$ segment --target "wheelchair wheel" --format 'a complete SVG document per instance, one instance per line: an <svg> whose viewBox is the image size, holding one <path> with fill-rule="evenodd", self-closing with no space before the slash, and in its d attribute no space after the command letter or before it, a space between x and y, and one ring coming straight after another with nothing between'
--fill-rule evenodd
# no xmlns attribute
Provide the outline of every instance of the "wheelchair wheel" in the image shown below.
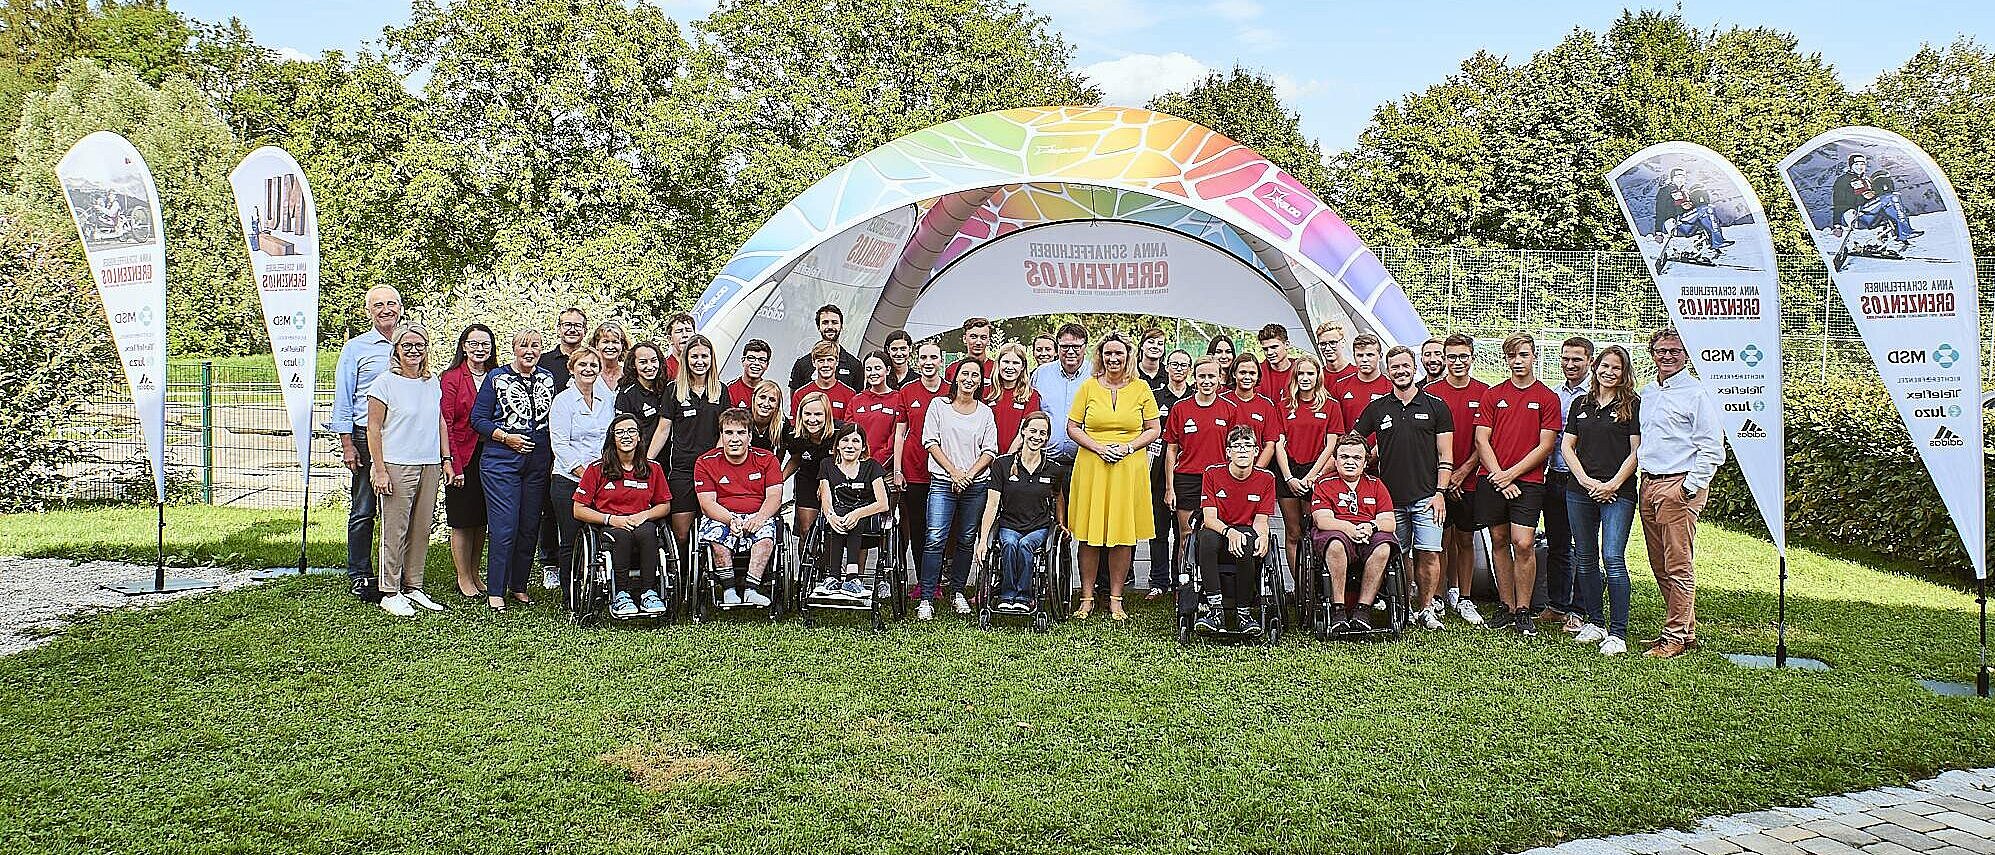
<svg viewBox="0 0 1995 855"><path fill-rule="evenodd" d="M1190 646L1193 635L1192 631L1194 616L1180 612L1176 617L1176 637L1179 644L1185 646Z"/></svg>
<svg viewBox="0 0 1995 855"><path fill-rule="evenodd" d="M689 537L688 560L689 574L687 593L690 621L696 625L709 621L713 617L711 556L705 544L700 542L696 534Z"/></svg>
<svg viewBox="0 0 1995 855"><path fill-rule="evenodd" d="M1396 553L1387 568L1386 579L1389 635L1393 638L1399 638L1408 628L1411 618L1410 576L1407 572L1404 556Z"/></svg>
<svg viewBox="0 0 1995 855"><path fill-rule="evenodd" d="M1260 618L1263 628L1262 639L1265 644L1272 645L1278 642L1282 634L1285 617L1285 598L1283 590L1283 573L1279 556L1279 543L1269 549L1268 559L1262 563L1263 584L1267 587L1267 594L1261 599Z"/></svg>
<svg viewBox="0 0 1995 855"><path fill-rule="evenodd" d="M569 605L569 619L577 626L589 626L600 622L609 595L603 588L600 570L609 566L609 555L599 548L598 534L593 526L583 526L579 532L573 555L573 564L564 593Z"/></svg>

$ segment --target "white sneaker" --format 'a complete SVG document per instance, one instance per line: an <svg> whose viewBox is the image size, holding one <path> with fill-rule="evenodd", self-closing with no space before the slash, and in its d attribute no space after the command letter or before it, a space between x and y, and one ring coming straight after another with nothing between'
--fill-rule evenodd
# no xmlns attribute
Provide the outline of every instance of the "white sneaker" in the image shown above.
<svg viewBox="0 0 1995 855"><path fill-rule="evenodd" d="M722 606L737 606L742 604L743 600L739 593L730 586L724 591L721 602Z"/></svg>
<svg viewBox="0 0 1995 855"><path fill-rule="evenodd" d="M1443 629L1443 624L1439 616L1440 604L1436 603L1418 612L1417 618L1424 628L1431 631L1437 631Z"/></svg>
<svg viewBox="0 0 1995 855"><path fill-rule="evenodd" d="M835 577L826 577L814 591L814 595L820 597L835 597L841 595L842 581Z"/></svg>
<svg viewBox="0 0 1995 855"><path fill-rule="evenodd" d="M543 568L543 582L542 587L547 590L557 590L560 586L559 571L554 567L548 566Z"/></svg>
<svg viewBox="0 0 1995 855"><path fill-rule="evenodd" d="M383 598L379 604L382 609L392 615L399 617L413 617L415 608L403 594Z"/></svg>
<svg viewBox="0 0 1995 855"><path fill-rule="evenodd" d="M766 607L771 604L771 600L754 588L744 590L741 596L741 601L745 604L760 607Z"/></svg>
<svg viewBox="0 0 1995 855"><path fill-rule="evenodd" d="M1605 641L1608 636L1604 628L1586 622L1574 636L1574 641L1583 644L1599 644Z"/></svg>
<svg viewBox="0 0 1995 855"><path fill-rule="evenodd" d="M444 607L426 596L421 590L407 592L404 597L416 606L430 611L437 612L443 611Z"/></svg>
<svg viewBox="0 0 1995 855"><path fill-rule="evenodd" d="M934 605L933 601L924 599L918 603L915 614L915 618L919 621L931 621L934 617Z"/></svg>
<svg viewBox="0 0 1995 855"><path fill-rule="evenodd" d="M844 582L841 588L842 593L846 596L856 600L865 600L871 598L872 592L861 579L853 578Z"/></svg>
<svg viewBox="0 0 1995 855"><path fill-rule="evenodd" d="M965 596L959 592L952 597L952 606L955 612L960 615L968 615L972 613L971 607Z"/></svg>
<svg viewBox="0 0 1995 855"><path fill-rule="evenodd" d="M1609 636L1600 643L1599 651L1603 656L1616 656L1624 654L1627 649L1625 640L1616 636Z"/></svg>
<svg viewBox="0 0 1995 855"><path fill-rule="evenodd" d="M1458 600L1455 605L1455 610L1460 618L1465 622L1474 626L1484 626L1484 620L1471 600L1465 597Z"/></svg>

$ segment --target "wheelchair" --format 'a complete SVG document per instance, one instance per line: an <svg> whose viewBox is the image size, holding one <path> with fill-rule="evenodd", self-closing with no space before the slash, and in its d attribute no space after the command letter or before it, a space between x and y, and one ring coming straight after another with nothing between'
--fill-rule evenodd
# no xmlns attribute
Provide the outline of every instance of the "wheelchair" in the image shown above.
<svg viewBox="0 0 1995 855"><path fill-rule="evenodd" d="M800 569L796 587L795 607L805 627L815 627L819 610L868 612L874 630L885 630L890 611L897 620L905 614L905 574L900 566L901 539L898 506L890 492L889 510L878 517L883 527L881 531L863 536L867 546L874 554L868 587L871 595L864 598L821 596L816 590L827 572L822 565L827 524L821 514L800 544Z"/></svg>
<svg viewBox="0 0 1995 855"><path fill-rule="evenodd" d="M1064 620L1071 611L1069 598L1074 588L1072 562L1066 559L1069 540L1063 528L1055 524L1037 553L1032 570L1032 608L1026 612L999 612L995 607L1003 571L1002 548L995 538L976 568L977 622L980 629L989 630L998 618L1011 618L1029 621L1033 632L1047 633L1055 621Z"/></svg>
<svg viewBox="0 0 1995 855"><path fill-rule="evenodd" d="M1248 642L1257 640L1266 645L1276 644L1284 633L1287 595L1283 551L1283 537L1279 529L1270 529L1268 554L1261 560L1258 601L1248 605L1235 603L1235 607L1255 608L1261 628L1260 633L1249 633L1231 629L1215 632L1198 628L1197 619L1210 608L1205 599L1204 575L1207 569L1199 566L1196 543L1183 550L1176 579L1176 635L1180 644L1189 645L1194 638L1204 636L1221 641ZM1194 527L1193 536L1197 536L1198 529Z"/></svg>
<svg viewBox="0 0 1995 855"><path fill-rule="evenodd" d="M1312 534L1303 551L1304 568L1312 594L1303 608L1307 616L1301 620L1301 627L1323 641L1335 639L1364 640L1387 640L1400 638L1412 621L1412 579L1406 568L1406 557L1404 548L1395 548L1384 569L1378 598L1371 604L1358 604L1356 600L1362 581L1362 566L1347 567L1346 606L1355 610L1361 606L1369 611L1372 629L1368 631L1332 626L1332 603L1328 595L1331 590L1328 563L1324 552L1330 541L1320 541ZM1379 613L1383 613L1384 621L1377 620Z"/></svg>
<svg viewBox="0 0 1995 855"><path fill-rule="evenodd" d="M786 503L775 516L776 534L770 563L761 581L751 588L769 599L769 606L747 603L729 604L724 602L722 584L732 584L732 579L720 579L707 543L699 534L700 523L696 522L686 551L690 570L687 586L690 603L688 614L692 623L702 624L725 612L758 609L765 610L770 621L779 621L796 607L796 550L787 521L792 511ZM731 565L745 573L749 560L749 549L735 549L731 556Z"/></svg>
<svg viewBox="0 0 1995 855"><path fill-rule="evenodd" d="M575 553L576 569L568 575L567 601L570 605L570 618L575 624L585 626L598 624L605 618L622 621L649 620L668 622L686 610L687 585L677 543L669 527L660 522L658 535L660 566L656 591L666 607L663 612L617 615L610 609L618 592L626 592L636 599L645 592L635 585L623 587L613 566L611 549L601 539L602 526L584 523L579 533Z"/></svg>

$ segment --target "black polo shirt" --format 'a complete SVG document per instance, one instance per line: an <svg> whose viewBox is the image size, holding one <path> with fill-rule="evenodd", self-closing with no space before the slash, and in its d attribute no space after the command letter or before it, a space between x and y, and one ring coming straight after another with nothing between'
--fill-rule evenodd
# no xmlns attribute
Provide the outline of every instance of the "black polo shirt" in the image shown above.
<svg viewBox="0 0 1995 855"><path fill-rule="evenodd" d="M694 464L701 455L717 447L720 431L718 421L719 415L734 404L723 385L718 400L709 400L700 392L690 392L682 397L676 382L666 384L662 398L665 409L663 415L672 425L667 457L667 476L672 480L692 479Z"/></svg>
<svg viewBox="0 0 1995 855"><path fill-rule="evenodd" d="M1574 399L1565 421L1565 433L1574 435L1577 455L1586 474L1598 481L1611 479L1633 452L1632 438L1640 435L1639 399L1633 401L1629 421L1617 421L1612 414L1597 407L1593 394L1585 393ZM1630 476L1617 495L1631 499L1636 498L1636 478ZM1574 481L1568 488L1584 494Z"/></svg>
<svg viewBox="0 0 1995 855"><path fill-rule="evenodd" d="M1390 393L1372 401L1362 410L1351 431L1363 435L1374 435L1378 452L1378 470L1397 507L1406 507L1434 496L1438 491L1437 475L1439 460L1437 436L1455 430L1447 404L1431 394L1421 390L1407 403L1402 403L1396 394Z"/></svg>
<svg viewBox="0 0 1995 855"><path fill-rule="evenodd" d="M1001 527L1027 533L1049 527L1053 522L1055 496L1065 493L1069 478L1069 469L1054 457L1043 457L1037 469L1027 470L1019 465L1017 454L1006 454L997 458L990 468L991 475L989 488L998 504L997 524Z"/></svg>
<svg viewBox="0 0 1995 855"><path fill-rule="evenodd" d="M838 364L835 375L837 381L856 391L863 389L863 368L859 359L841 346L838 352ZM794 364L791 373L788 388L792 393L813 382L815 376L813 361L807 350Z"/></svg>

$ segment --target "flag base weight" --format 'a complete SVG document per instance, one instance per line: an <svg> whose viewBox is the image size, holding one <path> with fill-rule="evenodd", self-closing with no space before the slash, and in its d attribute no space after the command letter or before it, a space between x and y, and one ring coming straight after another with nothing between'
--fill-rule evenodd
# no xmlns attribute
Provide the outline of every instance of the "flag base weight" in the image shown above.
<svg viewBox="0 0 1995 855"><path fill-rule="evenodd" d="M1756 654L1724 654L1724 658L1733 664L1743 668L1766 669L1782 668L1794 670L1821 671L1831 670L1831 666L1824 661L1812 658L1791 656L1785 657L1783 665L1776 657Z"/></svg>
<svg viewBox="0 0 1995 855"><path fill-rule="evenodd" d="M1958 683L1930 680L1918 680L1919 684L1935 694L1944 697L1987 697L1980 694L1977 685L1966 683ZM1985 672L1981 679L1986 680Z"/></svg>
<svg viewBox="0 0 1995 855"><path fill-rule="evenodd" d="M217 580L190 578L164 578L149 580L138 580L103 584L103 588L127 596L138 596L218 588L221 583Z"/></svg>
<svg viewBox="0 0 1995 855"><path fill-rule="evenodd" d="M287 566L285 567L271 567L252 572L250 576L251 580L261 582L291 577L306 576L315 576L346 575L344 568L326 567L308 567L301 571L297 566Z"/></svg>

